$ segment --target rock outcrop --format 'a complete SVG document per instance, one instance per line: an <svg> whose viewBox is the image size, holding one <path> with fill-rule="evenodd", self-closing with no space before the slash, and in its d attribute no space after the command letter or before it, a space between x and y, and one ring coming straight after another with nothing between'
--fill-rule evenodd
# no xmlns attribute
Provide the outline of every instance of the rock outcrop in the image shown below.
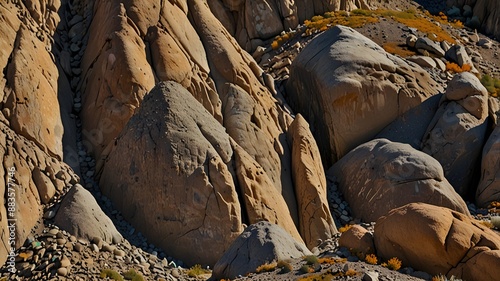
<svg viewBox="0 0 500 281"><path fill-rule="evenodd" d="M415 202L423 202L452 209L467 215L469 214L466 204L445 178L442 167L436 160L424 153L414 149L406 144L394 143L384 139L375 139L354 149L341 159L328 171L329 175L336 177L339 183L339 188L352 210L354 217L359 218L367 222L373 222L393 209Z"/></svg>
<svg viewBox="0 0 500 281"><path fill-rule="evenodd" d="M498 24L500 20L500 3L496 1L481 0L477 0L474 6L473 11L474 16L476 16L481 24L481 28L485 33L494 35L497 39L500 38L500 25Z"/></svg>
<svg viewBox="0 0 500 281"><path fill-rule="evenodd" d="M500 125L497 125L495 129L484 146L482 154L481 173L481 179L476 192L476 205L483 207L488 207L489 203L496 201L500 202L500 129Z"/></svg>
<svg viewBox="0 0 500 281"><path fill-rule="evenodd" d="M80 185L78 184L71 188L62 201L60 206L54 219L54 224L78 238L82 238L88 241L99 238L104 242L116 244L121 242L123 239L122 235L118 232L110 218L102 211L92 194Z"/></svg>
<svg viewBox="0 0 500 281"><path fill-rule="evenodd" d="M262 45L263 41L274 37L284 30L296 29L297 25L314 16L324 14L325 12L342 10L349 11L356 9L369 9L369 6L365 0L309 0L301 1L279 0L238 1L217 0L213 1L208 1L211 10L233 37L237 39L239 44L248 51L254 50L257 46Z"/></svg>
<svg viewBox="0 0 500 281"><path fill-rule="evenodd" d="M148 94L137 112L117 139L112 152L105 163L100 183L103 193L110 198L127 219L151 241L168 252L189 264L199 263L213 265L243 229L242 222L241 208L234 184L232 162L233 152L229 137L222 126L181 85L173 82L161 83Z"/></svg>
<svg viewBox="0 0 500 281"><path fill-rule="evenodd" d="M500 263L500 239L498 235L478 222L460 213L444 208L421 203L413 203L394 210L376 222L374 237L378 256L387 259L397 256L405 266L409 266L415 269L427 272L432 275L445 274L448 278L452 276L465 280L497 280L500 273L499 269L490 265Z"/></svg>
<svg viewBox="0 0 500 281"><path fill-rule="evenodd" d="M439 108L430 124L422 141L422 151L432 156L440 162L443 168L445 176L458 193L463 196L473 191L470 187L473 175L481 154L481 150L486 137L488 110L488 93L477 77L470 73L465 72L456 75L450 82L442 99Z"/></svg>
<svg viewBox="0 0 500 281"><path fill-rule="evenodd" d="M290 104L295 111L301 113L310 124L323 157L323 163L330 165L355 147L371 139L386 126L409 109L421 104L424 100L440 91L440 87L432 80L427 72L418 66L410 64L399 58L387 53L378 45L351 28L336 25L310 42L293 62L287 88Z"/></svg>
<svg viewBox="0 0 500 281"><path fill-rule="evenodd" d="M313 254L303 244L299 243L285 231L275 224L264 221L248 226L245 230L231 245L229 249L224 254L215 265L210 280L232 279L254 272L262 264L282 261L293 258L298 258Z"/></svg>
<svg viewBox="0 0 500 281"><path fill-rule="evenodd" d="M323 241L332 237L337 231L328 206L326 184L326 178L318 149L308 124L303 117L299 114L292 123L288 132L290 140L292 144L292 172L299 212L299 227L300 233L309 249L318 245L318 240Z"/></svg>

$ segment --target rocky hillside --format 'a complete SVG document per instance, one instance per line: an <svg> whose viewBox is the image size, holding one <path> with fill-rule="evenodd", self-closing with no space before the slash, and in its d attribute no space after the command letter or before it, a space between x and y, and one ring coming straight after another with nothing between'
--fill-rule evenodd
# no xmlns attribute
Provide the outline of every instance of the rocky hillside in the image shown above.
<svg viewBox="0 0 500 281"><path fill-rule="evenodd" d="M259 1L205 0L141 0L113 1L65 0L55 1L9 0L0 3L1 128L2 176L0 264L3 278L15 280L40 280L44 279L95 280L121 274L130 279L137 272L149 280L181 280L193 278L232 279L256 272L259 265L293 259L289 276L270 272L266 278L288 280L302 265L302 256L319 256L324 259L298 275L331 274L342 278L351 268L359 280L379 267L385 276L399 280L427 279L440 274L472 280L495 280L499 275L487 265L500 260L500 236L483 225L496 227L496 207L500 208L499 127L500 102L499 45L491 36L498 36L499 7L490 1L402 1L398 3L358 0ZM397 256L406 268L394 273L376 264L364 271L366 254L375 254L384 261ZM337 229L346 224L355 225L369 247L359 252L359 238L346 243ZM403 243L412 234L419 243ZM424 9L446 12L434 16ZM333 264L348 264L333 270ZM436 262L432 256L446 257ZM426 249L414 245L429 244Z"/></svg>

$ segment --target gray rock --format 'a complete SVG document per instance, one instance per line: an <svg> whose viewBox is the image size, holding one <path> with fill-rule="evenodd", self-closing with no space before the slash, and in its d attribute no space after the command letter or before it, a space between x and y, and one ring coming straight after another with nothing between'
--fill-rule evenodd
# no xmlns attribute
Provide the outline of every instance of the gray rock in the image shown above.
<svg viewBox="0 0 500 281"><path fill-rule="evenodd" d="M379 279L379 273L372 271L367 271L369 272L365 272L362 278L363 281L378 281Z"/></svg>
<svg viewBox="0 0 500 281"><path fill-rule="evenodd" d="M467 53L465 47L460 45L454 45L446 52L445 57L448 60L457 64L462 67L463 65L467 64L474 68L474 66L471 59Z"/></svg>
<svg viewBox="0 0 500 281"><path fill-rule="evenodd" d="M424 37L418 39L415 44L415 48L417 49L421 49L426 50L440 57L444 57L445 56L445 52L441 47L439 43L433 41L426 37Z"/></svg>
<svg viewBox="0 0 500 281"><path fill-rule="evenodd" d="M407 36L406 39L406 45L412 48L414 48L417 40L419 39L414 35L410 34L412 35Z"/></svg>
<svg viewBox="0 0 500 281"><path fill-rule="evenodd" d="M262 221L247 227L243 233L237 238L215 265L210 280L218 280L224 278L233 279L240 275L245 275L256 270L258 266L266 263L300 257L313 254L303 244L299 243L288 233L278 226L265 221Z"/></svg>
<svg viewBox="0 0 500 281"><path fill-rule="evenodd" d="M422 67L429 68L435 68L437 65L434 59L430 57L426 56L411 56L406 58L407 60L415 63Z"/></svg>
<svg viewBox="0 0 500 281"><path fill-rule="evenodd" d="M76 185L71 188L62 201L61 205L54 219L54 224L58 226L62 229L77 237L90 240L95 237L99 237L104 241L110 243L115 239L120 241L123 239L120 233L118 232L110 218L106 216L97 203L92 194L80 185Z"/></svg>
<svg viewBox="0 0 500 281"><path fill-rule="evenodd" d="M481 172L481 179L476 192L476 201L478 206L482 207L486 207L493 201L500 201L500 129L500 125L497 125L493 132L488 139L483 149L482 155Z"/></svg>
<svg viewBox="0 0 500 281"><path fill-rule="evenodd" d="M461 16L461 12L459 8L455 6L451 7L453 8L448 9L446 13L448 17L459 17Z"/></svg>

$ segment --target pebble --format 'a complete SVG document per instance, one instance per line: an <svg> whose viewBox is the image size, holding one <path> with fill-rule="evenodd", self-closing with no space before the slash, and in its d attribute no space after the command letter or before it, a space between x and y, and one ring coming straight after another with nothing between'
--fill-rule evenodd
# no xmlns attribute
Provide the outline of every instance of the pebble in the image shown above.
<svg viewBox="0 0 500 281"><path fill-rule="evenodd" d="M99 248L96 244L92 243L91 246L92 251L95 252L99 252Z"/></svg>
<svg viewBox="0 0 500 281"><path fill-rule="evenodd" d="M113 254L118 257L123 257L125 256L125 252L122 250L118 249L114 249Z"/></svg>
<svg viewBox="0 0 500 281"><path fill-rule="evenodd" d="M61 267L69 267L71 264L70 260L65 256L64 255L60 262L61 263Z"/></svg>
<svg viewBox="0 0 500 281"><path fill-rule="evenodd" d="M76 250L78 252L82 252L84 250L84 246L81 244L80 243L76 243L74 246L74 250Z"/></svg>
<svg viewBox="0 0 500 281"><path fill-rule="evenodd" d="M66 276L68 273L68 269L64 267L60 267L62 268L57 269L57 274L60 276Z"/></svg>

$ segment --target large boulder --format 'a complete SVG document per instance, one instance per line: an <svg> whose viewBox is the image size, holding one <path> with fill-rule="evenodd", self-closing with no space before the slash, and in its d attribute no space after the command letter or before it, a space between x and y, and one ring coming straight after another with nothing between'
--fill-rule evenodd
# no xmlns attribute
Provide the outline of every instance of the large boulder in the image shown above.
<svg viewBox="0 0 500 281"><path fill-rule="evenodd" d="M299 212L299 227L300 233L309 249L318 245L318 240L323 241L332 237L336 233L338 233L328 205L326 183L326 178L318 149L315 141L309 129L309 125L302 116L298 114L290 127L288 132L292 147L292 172Z"/></svg>
<svg viewBox="0 0 500 281"><path fill-rule="evenodd" d="M375 226L374 238L378 256L384 259L398 257L404 265L426 272L432 275L445 274L448 278L452 276L465 280L497 280L500 275L500 268L490 266L500 263L500 237L495 233L477 221L460 213L446 208L420 203L413 203L394 210L378 220Z"/></svg>
<svg viewBox="0 0 500 281"><path fill-rule="evenodd" d="M54 219L54 224L60 228L79 238L82 238L88 241L92 241L96 237L101 238L103 242L112 243L120 243L123 237L117 230L110 218L104 213L91 193L80 185L78 184L71 188L62 201L60 206Z"/></svg>
<svg viewBox="0 0 500 281"><path fill-rule="evenodd" d="M394 143L385 139L375 139L354 149L339 161L328 171L329 175L336 177L339 183L339 188L352 210L354 217L359 218L367 222L373 222L393 209L414 202L423 202L452 209L467 215L469 214L466 204L444 177L443 170L439 162L426 154L417 150L406 144Z"/></svg>
<svg viewBox="0 0 500 281"><path fill-rule="evenodd" d="M477 77L470 73L466 72L455 75L450 82L442 99L439 108L430 124L422 141L422 151L429 154L440 162L443 168L445 176L458 193L463 196L468 195L474 191L470 188L475 170L478 165L481 150L486 138L488 110L488 93Z"/></svg>
<svg viewBox="0 0 500 281"><path fill-rule="evenodd" d="M293 62L289 79L286 86L290 104L295 111L303 114L310 124L323 156L324 163L330 165L355 147L371 139L386 126L406 111L420 104L429 97L439 92L440 88L424 69L414 64L409 64L402 59L387 53L378 45L353 29L342 26L335 26L310 42Z"/></svg>
<svg viewBox="0 0 500 281"><path fill-rule="evenodd" d="M103 193L111 199L118 210L139 230L151 241L172 255L189 264L199 263L213 265L243 229L241 208L234 184L232 162L233 152L229 137L223 128L185 88L174 82L162 82L147 95L138 111L127 124L117 140L104 166L100 182Z"/></svg>
<svg viewBox="0 0 500 281"><path fill-rule="evenodd" d="M500 201L500 129L500 125L497 125L495 129L484 146L482 154L481 173L481 179L478 186L476 194L476 204L482 207L486 207L493 201Z"/></svg>
<svg viewBox="0 0 500 281"><path fill-rule="evenodd" d="M229 248L214 266L210 280L233 279L256 271L257 267L266 263L276 262L301 257L313 254L301 243L299 243L285 231L278 226L267 222L263 221L258 223L248 226L242 234L233 242Z"/></svg>
<svg viewBox="0 0 500 281"><path fill-rule="evenodd" d="M481 24L481 29L487 34L491 34L500 39L500 26L498 23L500 19L500 4L498 1L478 0L474 6L473 12L474 16L478 18L478 19Z"/></svg>

